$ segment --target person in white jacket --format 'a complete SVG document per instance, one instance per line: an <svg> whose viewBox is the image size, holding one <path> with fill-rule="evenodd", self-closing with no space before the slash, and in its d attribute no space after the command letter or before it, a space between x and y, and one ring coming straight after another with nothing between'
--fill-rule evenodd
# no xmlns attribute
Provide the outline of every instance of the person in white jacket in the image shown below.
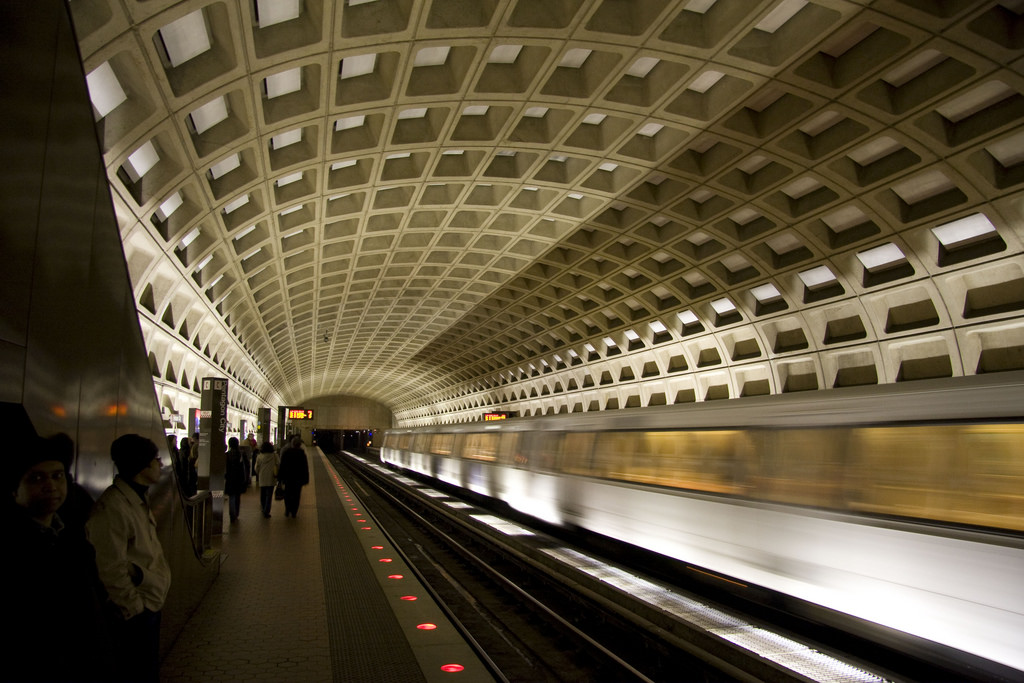
<svg viewBox="0 0 1024 683"><path fill-rule="evenodd" d="M171 572L156 532L156 524L147 499L147 490L161 477L161 463L157 446L150 440L135 433L118 437L111 445L111 454L118 471L113 483L99 498L86 525L86 533L95 550L98 573L112 603L111 632L121 681L159 681L159 642L160 614L170 586Z"/></svg>
<svg viewBox="0 0 1024 683"><path fill-rule="evenodd" d="M263 517L269 518L274 495L274 489L276 481L277 469L279 462L278 457L272 444L265 441L260 448L260 452L256 459L255 468L255 474L260 490L260 501Z"/></svg>

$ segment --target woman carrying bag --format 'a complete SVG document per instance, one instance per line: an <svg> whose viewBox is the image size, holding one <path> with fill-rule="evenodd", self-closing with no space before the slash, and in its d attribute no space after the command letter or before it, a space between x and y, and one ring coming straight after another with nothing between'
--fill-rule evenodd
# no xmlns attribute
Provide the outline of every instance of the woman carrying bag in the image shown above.
<svg viewBox="0 0 1024 683"><path fill-rule="evenodd" d="M278 458L272 443L264 442L257 457L255 466L257 481L260 488L260 504L264 518L270 518L271 504L275 497L274 492L278 466Z"/></svg>

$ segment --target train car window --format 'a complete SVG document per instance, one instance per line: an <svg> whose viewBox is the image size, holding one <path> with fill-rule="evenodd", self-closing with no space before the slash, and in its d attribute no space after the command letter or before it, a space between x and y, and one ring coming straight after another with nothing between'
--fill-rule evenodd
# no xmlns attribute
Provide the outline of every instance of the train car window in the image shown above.
<svg viewBox="0 0 1024 683"><path fill-rule="evenodd" d="M859 460L850 466L849 477L857 484L848 488L847 506L852 510L1020 531L1024 528L1024 425L938 425L892 428L859 428L853 431Z"/></svg>
<svg viewBox="0 0 1024 683"><path fill-rule="evenodd" d="M595 439L594 433L583 433L571 432L565 434L561 467L562 471L569 474L586 475L591 474L593 467L592 458Z"/></svg>
<svg viewBox="0 0 1024 683"><path fill-rule="evenodd" d="M565 434L560 432L529 432L524 435L520 450L520 458L516 466L542 471L555 471L561 458Z"/></svg>
<svg viewBox="0 0 1024 683"><path fill-rule="evenodd" d="M755 447L760 456L759 466L750 471L751 494L760 499L796 504L835 508L842 508L845 492L845 459L850 429L787 429L783 430L760 430L753 435L760 441Z"/></svg>
<svg viewBox="0 0 1024 683"><path fill-rule="evenodd" d="M448 433L430 434L429 449L430 453L438 455L447 456L452 454L454 446L455 434Z"/></svg>
<svg viewBox="0 0 1024 683"><path fill-rule="evenodd" d="M1006 424L1002 425L959 425L958 463L963 471L963 481L958 490L965 499L958 502L958 508L966 511L975 524L1019 531L1024 531L1024 424Z"/></svg>
<svg viewBox="0 0 1024 683"><path fill-rule="evenodd" d="M628 480L627 475L632 463L636 437L636 432L601 432L595 442L592 461L592 474L597 477L615 479Z"/></svg>
<svg viewBox="0 0 1024 683"><path fill-rule="evenodd" d="M407 433L398 436L397 448L401 450L409 450L410 446L412 442L412 435Z"/></svg>
<svg viewBox="0 0 1024 683"><path fill-rule="evenodd" d="M500 438L498 450L498 460L504 466L514 466L517 457L520 449L521 433L517 432L502 432Z"/></svg>
<svg viewBox="0 0 1024 683"><path fill-rule="evenodd" d="M534 451L539 447L540 436L534 432L527 432L522 434L519 445L519 447L514 455L513 464L516 468L520 468L527 469L531 467L531 461L534 456Z"/></svg>
<svg viewBox="0 0 1024 683"><path fill-rule="evenodd" d="M426 453L430 442L431 435L427 433L418 433L413 435L413 438L411 450L418 453Z"/></svg>
<svg viewBox="0 0 1024 683"><path fill-rule="evenodd" d="M461 457L468 459L489 462L493 462L497 460L500 434L496 432L487 432L483 433L474 433L465 435L465 439L460 451Z"/></svg>
<svg viewBox="0 0 1024 683"><path fill-rule="evenodd" d="M848 507L857 510L881 514L927 518L931 511L942 507L945 502L948 485L942 482L943 477L949 474L955 458L955 442L947 441L948 433L941 425L929 427L882 427L853 429L851 435L856 444L857 461L850 463L848 474L853 485L849 488Z"/></svg>
<svg viewBox="0 0 1024 683"><path fill-rule="evenodd" d="M745 493L749 488L745 475L754 460L755 444L751 433L733 430L709 431L611 432L600 434L593 449L593 458L590 470L594 476L692 490L734 494Z"/></svg>
<svg viewBox="0 0 1024 683"><path fill-rule="evenodd" d="M660 469L663 459L663 453L673 450L673 440L663 438L666 432L643 432L635 435L635 445L626 475L629 481L659 484L662 480Z"/></svg>
<svg viewBox="0 0 1024 683"><path fill-rule="evenodd" d="M654 456L655 470L653 474L653 483L671 487L721 493L742 493L745 489L744 473L752 456L752 449L749 443L752 433L729 430L681 432L650 432L645 434L643 441Z"/></svg>

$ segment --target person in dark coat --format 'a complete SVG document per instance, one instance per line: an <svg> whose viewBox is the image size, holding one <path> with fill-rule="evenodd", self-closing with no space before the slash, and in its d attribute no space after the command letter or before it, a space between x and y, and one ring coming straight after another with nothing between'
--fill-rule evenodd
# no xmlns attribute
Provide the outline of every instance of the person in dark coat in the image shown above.
<svg viewBox="0 0 1024 683"><path fill-rule="evenodd" d="M5 552L1 579L7 590L4 613L9 626L4 636L5 656L0 681L109 681L113 678L115 658L104 615L106 593L98 576L93 549L84 536L66 528L58 512L67 499L67 470L70 465L70 453L61 440L48 441L29 436L14 445L3 461L4 484L9 492L2 506L2 534Z"/></svg>
<svg viewBox="0 0 1024 683"><path fill-rule="evenodd" d="M198 490L198 470L199 448L199 432L195 432L189 442L189 450L187 454L187 470L186 493L189 496L195 496ZM186 455L183 451L182 456Z"/></svg>
<svg viewBox="0 0 1024 683"><path fill-rule="evenodd" d="M246 474L244 461L239 448L239 442L237 438L231 437L228 443L228 450L226 456L225 483L224 493L228 497L230 521L233 523L237 521L239 515L241 494L246 490Z"/></svg>
<svg viewBox="0 0 1024 683"><path fill-rule="evenodd" d="M74 481L71 471L73 467L75 452L75 443L67 433L58 433L47 438L47 446L51 449L51 453L57 453L60 460L69 463L65 476L67 484L67 496L63 504L58 511L61 520L65 526L65 533L70 533L85 538L85 524L90 514L95 500L84 487Z"/></svg>
<svg viewBox="0 0 1024 683"><path fill-rule="evenodd" d="M309 483L309 475L308 462L300 436L296 435L292 437L291 443L282 450L278 474L278 481L282 483L284 490L285 516L296 517L300 501L302 487Z"/></svg>

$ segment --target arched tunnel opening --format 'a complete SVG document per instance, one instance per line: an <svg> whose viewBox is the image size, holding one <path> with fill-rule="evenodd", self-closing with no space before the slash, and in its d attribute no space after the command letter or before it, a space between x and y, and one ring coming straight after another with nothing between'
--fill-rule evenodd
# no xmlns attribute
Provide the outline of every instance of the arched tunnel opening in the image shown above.
<svg viewBox="0 0 1024 683"><path fill-rule="evenodd" d="M313 445L319 446L325 454L337 454L344 450L359 453L366 453L367 448L372 444L373 431L364 429L317 429L312 432Z"/></svg>

